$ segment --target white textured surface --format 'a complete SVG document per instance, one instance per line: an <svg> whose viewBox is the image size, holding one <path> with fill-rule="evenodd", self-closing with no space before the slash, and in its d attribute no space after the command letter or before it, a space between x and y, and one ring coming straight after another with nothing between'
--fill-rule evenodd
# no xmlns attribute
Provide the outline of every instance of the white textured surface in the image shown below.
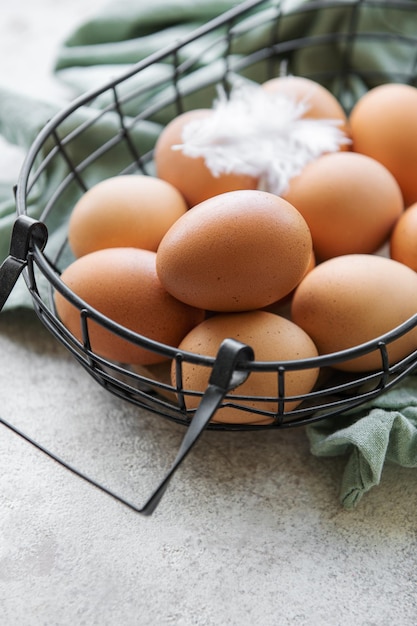
<svg viewBox="0 0 417 626"><path fill-rule="evenodd" d="M66 472L4 427L0 427L0 624L4 626L91 626L95 625L250 626L413 626L417 623L416 472L390 466L384 471L381 485L370 492L354 512L343 511L337 497L344 459L320 460L311 456L303 429L271 433L238 434L206 433L181 469L153 517L142 518ZM165 462L173 456L183 429L117 400L95 384L29 312L0 315L0 362L1 382L0 415L140 503L161 476ZM55 92L56 86L48 73L55 46L75 23L104 3L81 0L22 0L3 4L0 26L0 83L22 88L35 95ZM6 146L0 146L0 162L11 171L18 165L6 155Z"/></svg>

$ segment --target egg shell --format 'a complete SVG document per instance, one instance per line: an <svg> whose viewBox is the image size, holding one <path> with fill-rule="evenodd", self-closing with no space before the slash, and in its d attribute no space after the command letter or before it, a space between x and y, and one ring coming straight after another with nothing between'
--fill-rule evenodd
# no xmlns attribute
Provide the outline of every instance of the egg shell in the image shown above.
<svg viewBox="0 0 417 626"><path fill-rule="evenodd" d="M317 349L309 336L289 320L274 314L262 311L252 311L241 313L219 314L207 319L193 329L182 341L179 348L186 351L207 356L215 356L223 340L227 338L233 338L253 348L256 361L292 361L317 357ZM249 400L233 400L237 405L248 407L249 411L233 407L222 407L216 413L212 421L232 423L264 423L273 419L250 410L270 411L276 413L278 409L278 402L264 401L264 397L278 397L278 372L257 372L253 371L242 385L230 393L234 396L245 395L254 397ZM313 367L303 369L288 371L284 374L285 397L296 396L309 393L317 381L318 369ZM183 379L183 388L187 391L205 391L211 371L208 367L184 361L182 365ZM197 407L200 401L200 396L185 395L186 408L192 409ZM290 411L300 404L299 399L285 401L285 411ZM176 362L172 364L172 385L176 385Z"/></svg>
<svg viewBox="0 0 417 626"><path fill-rule="evenodd" d="M319 350L320 354L329 354L358 346L391 331L417 313L417 274L405 265L391 259L375 255L346 255L331 259L320 264L307 274L295 291L291 308L291 319L309 334ZM338 369L348 371L366 371L377 370L382 367L382 359L379 350L375 350L368 354L333 365ZM402 337L387 345L389 362L394 364L417 348L417 330L414 329Z"/></svg>
<svg viewBox="0 0 417 626"><path fill-rule="evenodd" d="M120 325L145 337L176 348L191 328L204 319L204 312L193 308L175 299L162 287L156 273L155 264L156 253L134 248L110 248L93 252L83 256L73 262L63 271L61 278L71 291L87 303L91 307ZM168 357L135 344L106 329L96 321L90 321L89 326L89 335L92 350L103 357L123 363L147 365L162 362ZM76 338L82 341L80 311L60 293L55 292L55 301L58 317Z"/></svg>
<svg viewBox="0 0 417 626"><path fill-rule="evenodd" d="M353 150L374 158L386 166L394 176L400 185L406 207L417 201L417 88L410 85L389 83L371 89L361 97L353 108L349 119Z"/></svg>
<svg viewBox="0 0 417 626"><path fill-rule="evenodd" d="M312 247L311 235L303 217L291 204L271 193L253 190L241 190L218 195L192 208L171 227L162 240L157 252L156 264L158 275L163 285L173 296L193 306L213 311L231 312L261 308L278 300L290 292L302 278L311 259Z"/></svg>
<svg viewBox="0 0 417 626"><path fill-rule="evenodd" d="M174 146L180 146L183 142L183 130L186 125L197 120L202 120L214 112L210 109L196 109L184 113L173 119L162 131L155 146L154 159L157 176L175 186L184 195L189 208L217 194L240 189L256 189L258 185L258 179L249 175L225 173L215 177L206 165L203 157L193 157L186 155L179 149L173 149Z"/></svg>
<svg viewBox="0 0 417 626"><path fill-rule="evenodd" d="M71 212L68 229L69 244L75 256L79 257L99 249L124 246L141 248L156 251L160 241L167 230L188 208L185 200L177 189L165 181L147 175L121 175L101 181L84 193Z"/></svg>
<svg viewBox="0 0 417 626"><path fill-rule="evenodd" d="M390 238L389 253L391 258L404 264L417 272L417 203L414 203L404 211L398 220L393 230Z"/></svg>
<svg viewBox="0 0 417 626"><path fill-rule="evenodd" d="M327 88L315 81L305 77L289 75L276 77L264 82L261 86L267 91L273 93L281 93L290 97L298 102L303 101L309 106L303 118L335 120L339 122L341 130L349 137L348 117L342 106L337 99ZM343 146L344 150L348 146Z"/></svg>
<svg viewBox="0 0 417 626"><path fill-rule="evenodd" d="M313 241L313 246L318 262L338 255L358 253L374 253L385 243L404 208L402 195L398 184L392 174L378 161L366 156L349 152L337 152L324 155L308 164L299 175L291 180L289 188L284 197L300 211L309 226Z"/></svg>

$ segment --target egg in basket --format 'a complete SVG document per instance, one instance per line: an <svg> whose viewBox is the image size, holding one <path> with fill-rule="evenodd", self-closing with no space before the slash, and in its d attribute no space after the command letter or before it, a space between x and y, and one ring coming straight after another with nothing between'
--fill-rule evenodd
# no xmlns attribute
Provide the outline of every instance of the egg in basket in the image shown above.
<svg viewBox="0 0 417 626"><path fill-rule="evenodd" d="M16 189L17 213L9 253L0 270L0 305L4 303L22 271L38 317L99 384L121 398L186 426L185 437L172 467L143 508L132 507L145 514L152 513L176 469L205 429L232 430L269 429L295 426L338 415L382 393L415 369L417 354L417 267L413 261L412 220L403 226L417 200L417 145L413 139L417 131L416 38L407 15L415 10L415 2L331 1L307 2L260 0L242 3L171 46L148 57L100 89L85 94L51 120L36 139L25 160ZM33 217L30 206L42 198L42 213Z"/></svg>

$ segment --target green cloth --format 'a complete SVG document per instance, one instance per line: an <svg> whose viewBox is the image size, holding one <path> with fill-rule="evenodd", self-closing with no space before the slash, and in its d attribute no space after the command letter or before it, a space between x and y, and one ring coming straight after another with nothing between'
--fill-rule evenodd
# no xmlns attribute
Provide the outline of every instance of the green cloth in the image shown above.
<svg viewBox="0 0 417 626"><path fill-rule="evenodd" d="M88 21L80 25L58 49L54 71L57 79L71 87L75 96L104 84L132 69L133 65L189 34L226 10L240 4L235 0L114 0ZM417 378L411 376L371 403L340 417L319 422L307 428L313 454L319 456L346 455L348 459L341 487L341 501L346 508L355 507L364 493L379 482L386 460L411 468L417 466ZM367 33L382 29L394 35L401 32L405 39L381 40L377 38L357 41L351 52L351 65L362 70L371 67L385 70L388 76L402 77L411 72L415 56L409 51L415 44L417 17L408 11L382 7L376 2L372 8L361 2L361 16L356 28ZM0 135L27 151L48 120L65 106L66 102L40 102L0 88ZM308 34L317 35L333 31L344 33L352 26L351 3L340 1L322 12L285 15L289 10L309 4L309 0L287 0L282 5L285 19L280 23L280 38L284 41ZM339 67L344 50L344 42L332 44L331 51L324 43L311 50L302 49L290 54L290 72L317 79ZM120 87L120 96L126 88L142 88L147 92L130 101L125 108L126 115L134 117L142 106L166 95L165 79L171 75L170 63L158 62L141 71ZM214 80L222 74L223 64L219 59L223 50L217 47L213 38L213 47L202 49L198 39L181 51L180 61L194 60L193 70L186 79L194 86L209 76ZM77 162L114 134L118 116L110 113L71 146ZM238 41L233 52L236 57L248 55L270 41L271 31L267 23L257 28L257 12L271 12L277 3L272 0L255 10L251 16L253 23L248 35ZM66 166L62 164L47 167L30 196L28 212L35 219L41 214L44 200L62 179ZM12 189L16 181L0 185L0 262L7 256L15 209ZM113 173L115 163L121 167L128 157L120 145L86 171L85 176L88 186ZM338 79L325 83L341 100L347 108L373 83L370 79L367 83L357 77L341 83ZM132 139L143 149L151 149L162 127L172 113L168 106L159 118L137 126ZM69 189L63 200L65 205L58 220L49 225L48 249L53 249L61 240L59 234L76 199L76 190ZM101 111L108 103L110 95L104 94L89 107L81 108L61 127L66 133L95 114L94 107ZM19 281L5 307L30 306L31 302L25 284ZM208 89L187 99L188 107L211 106L216 90ZM269 77L264 63L260 62L246 76L261 81ZM150 84L155 86L150 93L146 88Z"/></svg>
<svg viewBox="0 0 417 626"><path fill-rule="evenodd" d="M383 469L386 462L391 462L409 468L417 468L417 376L410 375L393 387L373 400L344 415L321 421L307 427L307 432L310 442L311 452L318 457L333 457L342 455L347 458L340 489L340 499L344 507L348 509L354 508L366 492L380 483Z"/></svg>

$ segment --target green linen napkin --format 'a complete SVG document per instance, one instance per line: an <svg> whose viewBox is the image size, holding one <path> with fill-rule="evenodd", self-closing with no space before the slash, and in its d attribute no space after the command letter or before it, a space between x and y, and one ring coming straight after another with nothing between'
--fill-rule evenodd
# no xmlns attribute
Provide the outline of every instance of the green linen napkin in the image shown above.
<svg viewBox="0 0 417 626"><path fill-rule="evenodd" d="M130 69L132 65L188 34L223 12L239 4L236 0L118 0L113 0L96 15L76 29L58 49L54 71L57 79L71 87L74 96L103 85ZM411 376L372 402L342 416L316 423L307 428L312 454L319 456L347 456L347 463L341 486L341 503L347 508L353 508L365 493L380 481L384 463L390 461L408 467L417 466L417 377ZM409 12L383 8L376 2L369 12L365 3L360 3L362 7L361 18L356 26L364 32L378 31L381 27L389 33L404 35L401 44L394 37L388 41L377 38L358 41L350 52L352 66L362 70L370 67L386 70L388 75L405 76L411 71L415 56L409 52L415 35L417 18L411 20ZM10 142L28 150L40 130L66 103L58 102L40 102L0 88L0 134ZM351 2L333 2L328 9L312 14L298 13L280 24L280 37L284 41L308 34L315 35L331 31L346 32L352 25ZM330 72L339 66L345 43L335 43L330 54L326 45L291 53L291 72L315 78L320 72ZM7 256L15 211L12 189L16 181L0 185L0 262ZM52 165L44 173L31 196L28 212L33 218L40 217L44 199L62 178L62 170ZM101 122L72 148L81 156L86 156L108 136L112 136L117 119L105 114ZM199 43L195 42L182 51L184 61L189 57L201 60L198 69L188 78L192 81L200 80L202 73L209 73L214 77L219 70L216 48L199 56ZM356 76L344 82L341 90L339 81L327 83L347 107L371 85ZM164 90L164 78L170 71L168 64L156 63L134 78L145 89L149 80L158 77L161 89L151 97L158 97ZM270 28L256 29L242 42L236 54L247 55L269 41ZM114 159L124 160L125 155L116 151L89 170L86 182L90 185L111 173ZM161 119L137 128L137 141L152 146L165 120ZM25 285L21 280L15 288L5 307L30 306L31 302ZM287 0L282 2L271 0L256 10L270 12L271 6L282 4L282 13L309 4L311 0ZM66 216L76 199L69 194L65 199L66 207L62 214L62 220L49 226L48 246L52 246ZM89 107L80 109L67 125L83 123L94 112ZM142 103L137 98L129 104L128 115L136 115ZM95 101L94 107L102 108L108 103L105 95ZM257 76L248 76L260 80L266 77L257 65ZM211 105L196 98L192 103L196 106Z"/></svg>
<svg viewBox="0 0 417 626"><path fill-rule="evenodd" d="M311 452L318 457L333 457L341 455L347 458L340 489L340 501L346 509L353 509L369 490L380 483L383 469L386 462L391 462L409 468L417 468L417 376L410 375L389 390L367 403L338 417L321 421L307 427L307 433L310 443Z"/></svg>

